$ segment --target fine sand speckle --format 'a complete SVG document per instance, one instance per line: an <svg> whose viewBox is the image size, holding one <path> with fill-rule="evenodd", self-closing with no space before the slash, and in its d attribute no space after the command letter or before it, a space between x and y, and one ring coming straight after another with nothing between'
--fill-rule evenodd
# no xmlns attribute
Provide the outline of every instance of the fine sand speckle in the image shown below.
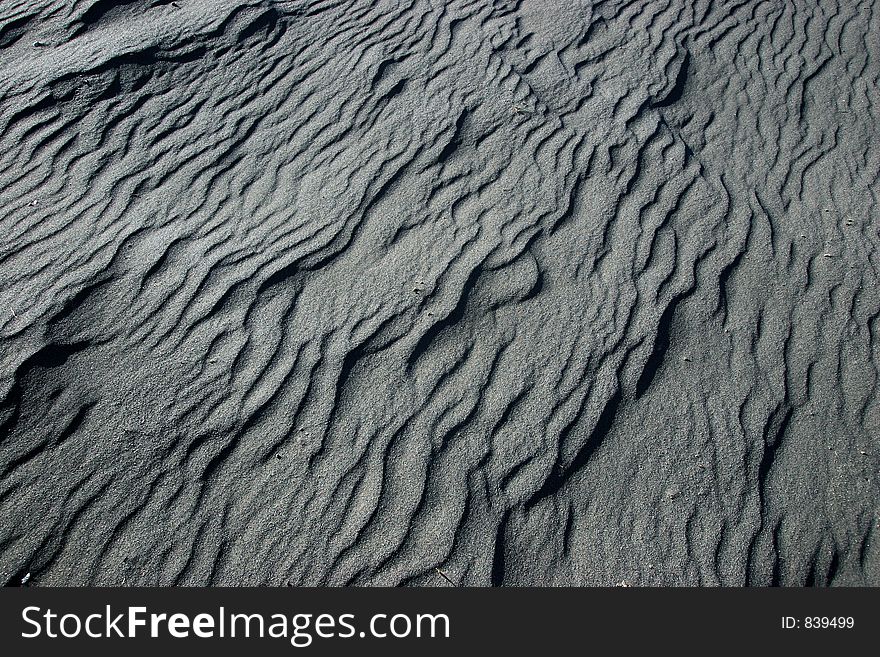
<svg viewBox="0 0 880 657"><path fill-rule="evenodd" d="M11 584L510 585L880 585L880 368L880 214L880 2L873 0L340 1L336 0L3 0L0 17L0 577Z"/></svg>

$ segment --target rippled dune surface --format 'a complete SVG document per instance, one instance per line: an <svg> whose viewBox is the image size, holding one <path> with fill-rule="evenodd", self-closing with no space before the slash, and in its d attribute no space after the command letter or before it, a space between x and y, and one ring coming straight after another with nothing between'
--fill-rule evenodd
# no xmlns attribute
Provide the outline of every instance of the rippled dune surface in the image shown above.
<svg viewBox="0 0 880 657"><path fill-rule="evenodd" d="M876 0L399 0L206 1L2 0L0 21L0 578L40 585L777 585L880 585L880 285L880 90L880 3Z"/></svg>

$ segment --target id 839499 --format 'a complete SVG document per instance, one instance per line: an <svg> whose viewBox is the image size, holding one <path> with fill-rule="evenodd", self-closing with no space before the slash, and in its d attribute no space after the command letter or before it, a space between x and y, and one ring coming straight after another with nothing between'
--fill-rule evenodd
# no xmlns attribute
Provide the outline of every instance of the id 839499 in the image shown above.
<svg viewBox="0 0 880 657"><path fill-rule="evenodd" d="M853 629L855 626L855 620L853 616L844 616L783 616L781 619L781 627L784 629L802 629L806 630L817 629Z"/></svg>

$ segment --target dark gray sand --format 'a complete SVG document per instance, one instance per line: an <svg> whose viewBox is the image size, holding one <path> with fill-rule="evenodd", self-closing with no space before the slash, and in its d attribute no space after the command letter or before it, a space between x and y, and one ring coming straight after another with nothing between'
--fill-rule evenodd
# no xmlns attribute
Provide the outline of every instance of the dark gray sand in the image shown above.
<svg viewBox="0 0 880 657"><path fill-rule="evenodd" d="M880 214L880 0L289 1L3 0L0 14L0 578L30 584L491 585L880 585L880 389Z"/></svg>

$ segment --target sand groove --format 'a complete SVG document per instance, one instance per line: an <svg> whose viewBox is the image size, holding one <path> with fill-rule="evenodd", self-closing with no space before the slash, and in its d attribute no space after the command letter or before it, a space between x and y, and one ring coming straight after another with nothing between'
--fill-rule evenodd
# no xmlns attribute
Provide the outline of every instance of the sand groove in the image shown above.
<svg viewBox="0 0 880 657"><path fill-rule="evenodd" d="M880 172L880 5L872 0L379 1L345 0L4 1L0 10L0 576L13 584L28 572L36 584L210 584L429 585L466 584L880 584L877 526L880 497L877 189Z"/></svg>

